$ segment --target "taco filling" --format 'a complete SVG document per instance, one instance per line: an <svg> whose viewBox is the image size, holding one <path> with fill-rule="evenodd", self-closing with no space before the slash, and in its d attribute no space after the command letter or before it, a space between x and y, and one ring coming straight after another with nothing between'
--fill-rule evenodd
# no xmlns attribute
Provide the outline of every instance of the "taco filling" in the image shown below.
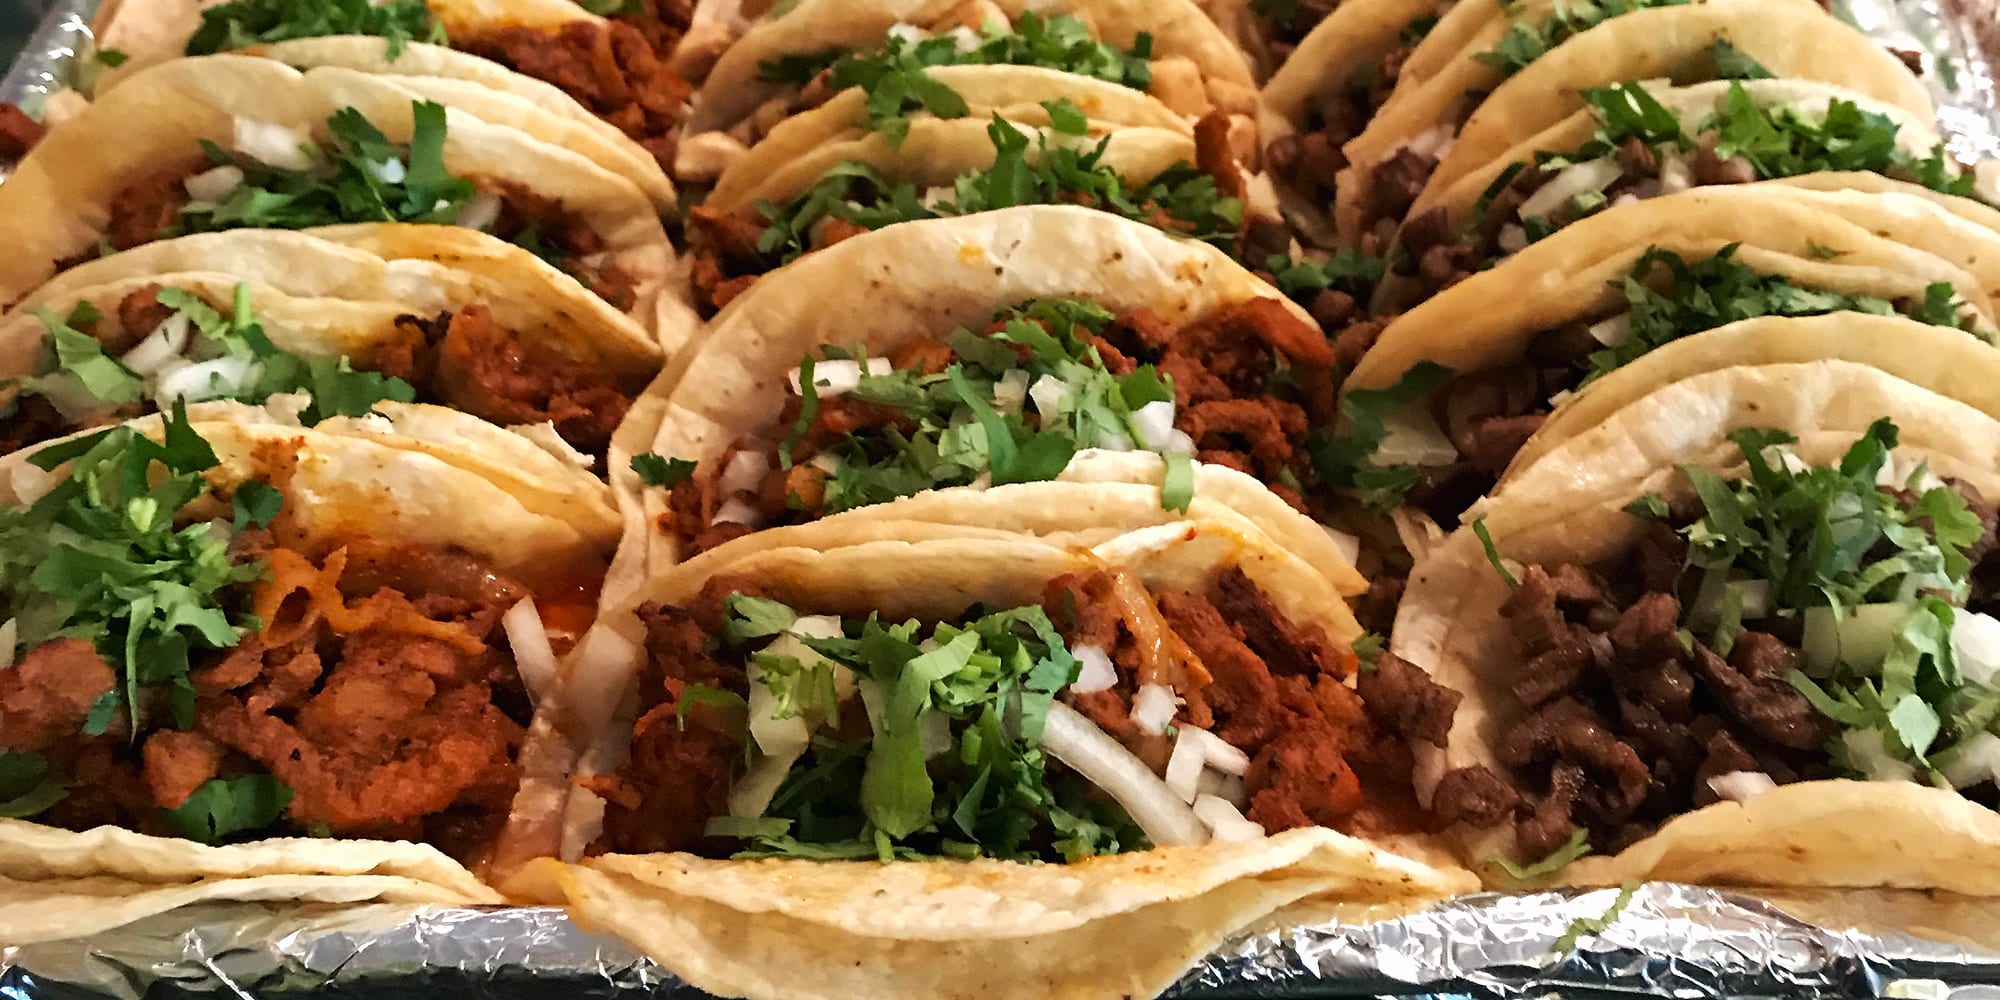
<svg viewBox="0 0 2000 1000"><path fill-rule="evenodd" d="M1033 152L1028 132L996 116L987 131L996 152L992 167L959 177L952 185L921 188L914 183L898 182L868 164L851 161L833 168L808 191L780 205L761 202L728 212L697 206L689 214L691 268L697 304L705 312L722 308L763 275L799 257L854 235L902 222L963 215L1028 204L1075 204L1111 212L1178 234L1228 247L1243 229L1243 179L1227 149L1226 136L1197 129L1197 166L1180 163L1144 181L1128 179L1104 161L1111 137L1085 149L1041 136ZM1065 99L1051 105L1057 133L1083 136L1088 126L1082 112Z"/></svg>
<svg viewBox="0 0 2000 1000"><path fill-rule="evenodd" d="M1447 373L1433 365L1412 373L1413 380L1438 386L1425 409L1398 419L1391 435L1379 441L1369 461L1375 469L1403 469L1407 493L1399 496L1447 526L1489 489L1557 406L1579 389L1669 343L1739 321L1766 316L1809 316L1848 311L1901 316L1927 324L1973 330L1976 322L1948 281L1929 285L1922 296L1892 300L1805 287L1782 276L1761 274L1734 260L1734 245L1712 257L1691 261L1669 251L1649 249L1615 288L1621 300L1607 309L1535 334L1518 361L1485 370Z"/></svg>
<svg viewBox="0 0 2000 1000"><path fill-rule="evenodd" d="M642 704L629 759L615 774L589 781L609 802L596 852L687 850L718 856L896 859L945 856L1055 861L1215 839L1241 839L1312 824L1362 831L1399 823L1390 793L1375 797L1375 774L1408 773L1403 738L1442 739L1459 699L1415 670L1358 672L1354 652L1331 643L1320 627L1289 621L1241 569L1218 569L1203 592L1150 592L1129 570L1102 567L1049 580L1041 606L977 608L944 622L816 615L760 596L755 579L716 577L686 605L646 604Z"/></svg>
<svg viewBox="0 0 2000 1000"><path fill-rule="evenodd" d="M512 182L451 175L443 160L447 114L442 105L418 100L412 104L415 125L409 145L392 143L356 109L342 109L327 120L331 143L318 146L304 129L237 117L231 150L204 138L199 155L131 183L114 197L100 248L58 265L59 271L95 256L185 234L245 228L299 229L360 221L453 224L488 232L533 252L621 310L631 307L637 294L634 279L609 259L603 237L561 205Z"/></svg>
<svg viewBox="0 0 2000 1000"><path fill-rule="evenodd" d="M705 145L709 160L731 160L758 143L781 121L818 107L842 91L859 86L870 94L869 115L877 130L896 128L904 116L921 110L940 117L962 117L968 112L963 98L924 71L935 67L966 65L1015 65L1040 67L1098 79L1149 94L1188 118L1202 117L1212 108L1206 84L1195 62L1185 57L1154 58L1151 35L1141 31L1129 49L1099 41L1092 25L1074 14L1041 15L1029 10L1012 19L994 3L970 0L933 25L897 24L875 48L859 50L833 49L774 57L759 64L759 79L783 89L722 133L709 133L689 141Z"/></svg>
<svg viewBox="0 0 2000 1000"><path fill-rule="evenodd" d="M1520 659L1505 686L1525 714L1497 746L1504 775L1478 765L1445 773L1431 805L1441 822L1513 826L1520 863L1549 857L1541 872L1589 851L1612 853L1644 837L1667 819L1720 799L1741 800L1775 784L1841 776L1943 784L1994 804L2000 659L1994 590L1995 508L1968 483L1940 480L1923 466L1893 453L1897 429L1885 419L1872 426L1834 468L1811 468L1788 449L1793 437L1781 431L1740 430L1731 435L1748 467L1737 479L1689 465L1671 499L1648 493L1625 509L1646 526L1633 550L1597 565L1512 565L1493 559L1514 589L1501 610Z"/></svg>
<svg viewBox="0 0 2000 1000"><path fill-rule="evenodd" d="M501 328L484 304L429 316L406 315L396 319L396 335L361 357L336 357L300 347L301 336L266 328L252 309L249 285L238 285L227 315L186 289L150 285L127 293L110 315L85 302L62 318L45 309L37 313L50 338L36 371L15 381L0 437L0 452L9 452L68 433L187 403L226 399L262 406L276 397L291 398L307 426L331 416L363 416L380 400L439 403L503 426L548 424L573 450L601 458L640 385L593 362L563 355L543 341Z"/></svg>
<svg viewBox="0 0 2000 1000"><path fill-rule="evenodd" d="M1976 197L1973 178L1938 145L1927 157L1916 157L1898 146L1899 124L1891 117L1836 97L1828 101L1822 115L1790 105L1766 107L1741 82L1732 82L1714 112L1698 120L1675 113L1638 82L1589 90L1584 95L1597 128L1592 140L1574 149L1537 151L1533 163L1517 162L1503 170L1480 198L1465 226L1454 229L1443 205L1411 218L1401 229L1397 274L1414 275L1425 293L1435 293L1577 220L1615 206L1699 186L1743 183L1829 171L1873 172L1953 195Z"/></svg>
<svg viewBox="0 0 2000 1000"><path fill-rule="evenodd" d="M421 0L401 0L380 4L302 4L288 0L233 0L202 11L202 25L186 44L186 55L197 56L299 39L341 35L362 35L386 38L392 62L411 41L444 46L483 57L563 90L590 112L612 124L653 155L665 170L672 162L675 134L692 88L663 61L686 30L692 3L614 5L602 23L582 17L556 28L497 25L448 35Z"/></svg>
<svg viewBox="0 0 2000 1000"><path fill-rule="evenodd" d="M284 475L245 482L224 494L203 478L218 462L207 442L177 412L158 444L123 426L45 450L15 474L16 485L69 461L64 481L47 471L42 494L26 506L0 509L2 651L11 663L0 675L0 790L7 814L78 831L106 824L207 843L285 835L423 840L471 864L486 853L507 815L519 777L516 760L535 695L523 676L546 678L589 619L594 595L581 585L539 593L460 552L358 536L337 544L305 539L291 524Z"/></svg>
<svg viewBox="0 0 2000 1000"><path fill-rule="evenodd" d="M933 489L1055 480L1080 449L1153 450L1167 459L1162 505L1185 510L1193 494L1192 458L1255 475L1291 504L1304 508L1298 477L1311 471L1298 443L1311 423L1332 413L1330 351L1320 333L1273 299L1251 299L1183 329L1144 309L1119 316L1091 303L1055 300L1029 303L1003 312L982 333L960 328L939 339L916 337L887 357L861 357L831 348L801 360L777 420L740 438L718 457L697 463L654 455L649 480L672 489L660 526L692 554L762 528L808 520Z"/></svg>

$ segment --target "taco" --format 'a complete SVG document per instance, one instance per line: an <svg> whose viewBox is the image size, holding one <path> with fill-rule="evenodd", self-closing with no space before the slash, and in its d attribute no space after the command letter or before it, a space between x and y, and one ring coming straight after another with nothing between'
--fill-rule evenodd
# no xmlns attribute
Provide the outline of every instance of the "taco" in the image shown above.
<svg viewBox="0 0 2000 1000"><path fill-rule="evenodd" d="M52 275L97 256L184 234L247 228L297 229L353 222L451 223L495 234L538 255L650 330L657 326L667 349L688 333L684 307L668 288L672 254L652 203L631 182L563 149L429 101L366 74L323 69L302 73L272 60L221 54L163 63L136 75L37 145L0 190L0 231L14 250L0 266L0 300L11 304Z"/></svg>
<svg viewBox="0 0 2000 1000"><path fill-rule="evenodd" d="M635 324L524 250L466 230L447 229L448 239L468 238L492 244L490 267L463 271L420 256L438 227L411 226L408 234L370 232L394 225L363 226L302 231L250 230L203 234L158 242L71 268L0 317L0 393L11 411L0 434L0 454L153 408L225 398L261 406L275 396L288 398L308 425L330 416L363 417L381 400L438 402L487 421L540 436L563 460L591 467L604 457L614 428L663 362L655 341Z"/></svg>
<svg viewBox="0 0 2000 1000"><path fill-rule="evenodd" d="M1108 124L1088 116L1069 96L1080 91L1059 80L1019 77L999 81L987 74L983 80L1007 85L991 93L998 106L983 109L984 117L913 117L899 141L875 131L823 127L822 117L841 121L859 102L842 99L786 123L721 177L708 200L688 213L690 271L696 306L704 312L722 308L770 271L858 234L910 221L963 216L1021 205L1056 204L1088 206L1243 253L1254 244L1284 250L1273 215L1258 219L1260 204L1219 129ZM794 142L794 128L810 138Z"/></svg>
<svg viewBox="0 0 2000 1000"><path fill-rule="evenodd" d="M1698 54L1660 55L1660 60L1683 60L1660 72L1683 84L1730 74L1732 67L1714 54L1749 52L1779 73L1853 86L1849 77L1865 72L1886 73L1880 52L1852 67L1800 54L1774 42L1793 29L1811 36L1847 29L1827 26L1824 10L1810 0L1789 0L1774 4L1745 4L1723 0L1713 13L1665 12L1618 27L1615 19L1650 8L1700 6L1712 0L1618 0L1605 3L1571 4L1545 0L1509 4L1465 3L1446 11L1400 65L1391 96L1340 149L1348 165L1339 173L1337 186L1323 165L1314 178L1343 238L1357 240L1399 220L1438 163L1453 148L1460 129L1500 85L1549 54L1553 63L1545 85L1562 93L1647 75L1614 68L1610 78L1592 77L1606 68L1604 61L1563 46L1572 38L1603 26L1607 35L1576 44L1575 49L1628 52L1612 42L1632 47L1658 45L1658 34L1709 31L1727 48L1712 47L1706 67ZM1849 32L1831 42L1844 53L1863 40ZM1736 31L1733 24L1746 18L1759 22L1752 30Z"/></svg>
<svg viewBox="0 0 2000 1000"><path fill-rule="evenodd" d="M1400 75L1414 72L1414 61L1431 47L1425 40L1445 22L1444 11L1475 9L1479 4L1453 6L1446 0L1344 0L1310 32L1268 82L1262 91L1264 159L1285 215L1309 242L1330 247L1341 242L1333 227L1336 186L1350 161L1343 148L1371 125L1397 86ZM1303 13L1310 5L1296 4L1293 9Z"/></svg>
<svg viewBox="0 0 2000 1000"><path fill-rule="evenodd" d="M1447 188L1588 107L1588 90L1627 81L1668 81L1677 88L1719 79L1755 80L1765 76L1827 84L1930 125L1936 111L1923 85L1897 57L1858 31L1808 4L1790 2L1760 3L1755 0L1711 0L1699 5L1636 10L1578 34L1508 79L1479 105L1429 179L1430 190Z"/></svg>
<svg viewBox="0 0 2000 1000"><path fill-rule="evenodd" d="M1613 206L1696 187L1736 184L1817 173L1878 174L1963 198L1975 194L1973 176L1946 152L1929 119L1827 84L1760 78L1716 81L1679 88L1632 82L1585 91L1583 110L1443 188L1440 174L1416 201L1390 255L1398 264L1376 293L1378 310L1409 305L1579 219Z"/></svg>
<svg viewBox="0 0 2000 1000"><path fill-rule="evenodd" d="M1752 886L1924 888L1987 896L2000 887L1973 859L1989 857L2000 831L1993 811L1993 677L1991 563L2000 423L1988 414L1864 364L1816 361L1724 368L1665 385L1539 459L1418 569L1399 617L1393 652L1467 694L1444 753L1420 747L1419 789L1440 821L1457 825L1468 858L1490 860L1511 879L1597 884L1635 878Z"/></svg>
<svg viewBox="0 0 2000 1000"><path fill-rule="evenodd" d="M910 224L855 237L806 258L761 283L718 316L699 349L681 355L648 393L665 401L647 411L658 424L648 445L651 489L641 498L651 524L652 567L664 567L751 532L933 491L1022 484L993 516L1032 532L1036 521L1090 515L1113 525L1213 504L1245 515L1345 592L1365 586L1352 567L1351 539L1330 534L1303 512L1313 467L1299 443L1315 420L1330 420L1333 391L1329 349L1319 330L1277 292L1211 248L1088 209L1044 205ZM919 518L992 524L972 500L937 500ZM1082 492L1049 488L1057 479L1101 485ZM890 503L876 516L909 518Z"/></svg>
<svg viewBox="0 0 2000 1000"><path fill-rule="evenodd" d="M263 410L233 404L207 404L54 442L4 459L0 529L8 557L0 575L6 669L0 675L5 811L0 868L23 919L5 921L11 941L79 936L179 905L210 900L497 902L473 875L556 849L560 815L551 809L570 757L548 729L528 735L533 705L550 693L560 656L591 623L597 581L616 538L617 520L588 474L542 484L488 472L535 463L534 446L479 440L487 467L439 458L432 445L463 429L460 414L412 409L304 428Z"/></svg>
<svg viewBox="0 0 2000 1000"><path fill-rule="evenodd" d="M1521 452L1552 448L1601 420L1636 393L1671 380L1661 372L1752 363L1734 329L1760 317L1831 316L1819 327L1833 344L1802 338L1797 350L1879 364L1891 371L1945 357L1984 356L1996 336L1991 267L1976 275L1967 268L2000 258L2000 233L1967 223L1923 199L1893 192L1859 198L1756 183L1748 186L1702 188L1622 206L1584 219L1452 287L1388 324L1343 385L1352 434L1369 448L1356 477L1393 480L1375 499L1380 506L1409 502L1445 526L1491 488ZM1851 219L1844 212L1865 200L1868 210ZM1911 350L1914 343L1939 344L1928 352Z"/></svg>
<svg viewBox="0 0 2000 1000"><path fill-rule="evenodd" d="M629 176L651 194L667 186L664 175L692 87L666 63L687 27L688 14L674 1L621 5L602 16L568 0L511 0L504 4L459 0L410 0L381 4L301 3L279 0L120 0L105 5L96 18L95 35L100 51L118 52L117 66L104 69L92 90L102 92L139 69L167 59L239 51L263 55L300 68L332 64L402 77L405 84L452 88L454 83L473 84L529 101L546 113L587 125L602 135L627 137L645 151Z"/></svg>
<svg viewBox="0 0 2000 1000"><path fill-rule="evenodd" d="M839 517L791 531L786 544L648 581L642 605L605 616L567 670L577 689L635 685L637 715L610 725L619 753L581 778L567 839L589 857L571 868L545 867L583 925L616 931L704 990L747 996L930 996L950 971L954 990L1001 996L1151 995L1243 923L1305 896L1391 902L1461 891L1473 883L1460 871L1390 854L1384 846L1424 849L1401 823L1392 761L1378 780L1374 752L1447 725L1455 696L1409 674L1357 674L1327 583L1268 539L1197 519L1114 535L1089 548L992 531L907 522L852 526ZM764 963L718 934L748 919L799 961ZM1102 949L1122 933L1146 933L1149 945L1108 961Z"/></svg>
<svg viewBox="0 0 2000 1000"><path fill-rule="evenodd" d="M1194 121L1215 112L1242 117L1245 153L1255 153L1247 137L1255 104L1254 82L1243 54L1188 0L1079 0L1056 7L1022 2L927 0L913 4L805 0L757 24L723 55L693 101L677 175L686 178L714 178L785 119L816 107L843 90L859 87L868 95L868 114L878 125L916 107L948 118L966 114L952 84L931 75L938 68L983 66L1002 85L1013 77L1054 74L1095 79L1118 107L1136 103Z"/></svg>

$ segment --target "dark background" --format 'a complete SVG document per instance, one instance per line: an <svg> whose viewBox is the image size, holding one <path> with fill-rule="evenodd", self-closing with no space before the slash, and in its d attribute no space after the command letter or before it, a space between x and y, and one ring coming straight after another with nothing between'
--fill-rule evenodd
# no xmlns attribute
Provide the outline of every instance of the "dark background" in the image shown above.
<svg viewBox="0 0 2000 1000"><path fill-rule="evenodd" d="M43 13L49 6L48 0L0 0L0 76L16 59L22 45L33 30Z"/></svg>

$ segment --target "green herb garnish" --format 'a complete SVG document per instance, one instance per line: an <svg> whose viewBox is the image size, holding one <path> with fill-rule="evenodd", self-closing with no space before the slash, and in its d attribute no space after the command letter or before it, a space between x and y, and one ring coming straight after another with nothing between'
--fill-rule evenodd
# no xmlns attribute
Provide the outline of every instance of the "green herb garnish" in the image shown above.
<svg viewBox="0 0 2000 1000"><path fill-rule="evenodd" d="M404 46L413 41L442 45L447 42L442 24L432 20L424 0L389 0L380 4L364 0L234 0L202 10L200 26L189 39L184 52L192 57L291 40L339 35L365 35L386 38L391 61L399 56Z"/></svg>

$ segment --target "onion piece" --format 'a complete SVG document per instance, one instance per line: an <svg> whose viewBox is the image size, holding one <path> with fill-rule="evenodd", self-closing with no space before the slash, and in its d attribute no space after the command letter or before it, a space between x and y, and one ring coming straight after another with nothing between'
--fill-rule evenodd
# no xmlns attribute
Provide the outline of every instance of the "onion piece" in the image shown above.
<svg viewBox="0 0 2000 1000"><path fill-rule="evenodd" d="M479 191L461 209L455 221L458 226L482 231L490 228L498 219L502 205L499 195L486 191Z"/></svg>
<svg viewBox="0 0 2000 1000"><path fill-rule="evenodd" d="M864 375L886 375L893 371L893 365L887 357L871 357L864 360L848 359L832 359L815 362L813 373L816 396L823 398L843 395L857 389ZM802 368L793 368L787 376L794 395L803 395Z"/></svg>
<svg viewBox="0 0 2000 1000"><path fill-rule="evenodd" d="M1871 781L1914 781L1915 771L1911 765L1892 754L1888 748L1882 732L1876 729L1848 730L1840 737L1845 748L1848 760Z"/></svg>
<svg viewBox="0 0 2000 1000"><path fill-rule="evenodd" d="M1628 311L1605 319L1589 326L1587 331L1594 339L1608 347L1617 347L1630 339L1632 316Z"/></svg>
<svg viewBox="0 0 2000 1000"><path fill-rule="evenodd" d="M1961 677L1980 686L1993 687L1996 673L2000 673L2000 621L1986 614L1961 610L1955 612L1951 638L1953 658Z"/></svg>
<svg viewBox="0 0 2000 1000"><path fill-rule="evenodd" d="M815 638L824 639L841 638L844 634L841 618L833 615L799 616L786 630L792 634L804 638Z"/></svg>
<svg viewBox="0 0 2000 1000"><path fill-rule="evenodd" d="M1707 781L1708 787L1722 799L1740 803L1777 786L1775 782L1767 773L1751 771L1736 771L1710 777Z"/></svg>
<svg viewBox="0 0 2000 1000"><path fill-rule="evenodd" d="M1028 388L1028 397L1032 401L1038 415L1045 421L1060 417L1061 406L1071 393L1071 388L1067 383L1051 374L1044 374Z"/></svg>
<svg viewBox="0 0 2000 1000"><path fill-rule="evenodd" d="M1197 797L1192 807L1199 820L1209 828L1214 840L1226 842L1255 839L1264 836L1265 832L1263 827L1244 818L1234 805L1216 796L1203 795Z"/></svg>
<svg viewBox="0 0 2000 1000"><path fill-rule="evenodd" d="M1458 460L1458 451L1429 412L1418 406L1407 406L1383 417L1384 434L1374 454L1374 461L1379 465L1439 466L1452 464Z"/></svg>
<svg viewBox="0 0 2000 1000"><path fill-rule="evenodd" d="M1691 167L1686 159L1677 154L1656 152L1659 157L1658 180L1662 194L1671 194L1686 190L1694 185L1694 181Z"/></svg>
<svg viewBox="0 0 2000 1000"><path fill-rule="evenodd" d="M763 816L792 767L804 754L803 746L795 753L780 755L762 754L730 787L727 800L728 815L749 818Z"/></svg>
<svg viewBox="0 0 2000 1000"><path fill-rule="evenodd" d="M165 368L169 362L181 356L187 348L192 323L186 314L177 311L117 360L140 377L150 377Z"/></svg>
<svg viewBox="0 0 2000 1000"><path fill-rule="evenodd" d="M194 201L214 203L222 200L244 183L245 175L241 169L231 164L225 164L187 177L183 182L183 188Z"/></svg>
<svg viewBox="0 0 2000 1000"><path fill-rule="evenodd" d="M761 527L763 523L763 517L755 507L737 498L731 498L720 506L713 519L716 522L729 522L747 525L754 528Z"/></svg>
<svg viewBox="0 0 2000 1000"><path fill-rule="evenodd" d="M532 595L519 601L504 614L501 622L514 658L517 671L532 702L539 705L543 694L553 682L558 672L558 662Z"/></svg>
<svg viewBox="0 0 2000 1000"><path fill-rule="evenodd" d="M1622 176L1623 168L1614 158L1606 157L1566 166L1546 181L1520 205L1516 217L1521 219L1542 218L1557 210L1579 195L1598 193Z"/></svg>
<svg viewBox="0 0 2000 1000"><path fill-rule="evenodd" d="M1246 784L1243 778L1224 774L1211 769L1205 769L1198 781L1196 794L1215 796L1229 802L1240 810L1248 807L1249 797Z"/></svg>
<svg viewBox="0 0 2000 1000"><path fill-rule="evenodd" d="M1518 224L1507 224L1501 228L1498 234L1496 243L1499 250L1504 254L1515 254L1525 249L1529 244L1525 228Z"/></svg>
<svg viewBox="0 0 2000 1000"><path fill-rule="evenodd" d="M256 359L246 356L227 356L207 361L173 368L161 375L154 388L154 395L164 410L176 400L195 402L240 394L254 384L263 369Z"/></svg>
<svg viewBox="0 0 2000 1000"><path fill-rule="evenodd" d="M1180 731L1194 733L1193 739L1201 746L1205 765L1227 775L1240 776L1246 775L1252 761L1247 753L1208 731L1189 726L1182 726Z"/></svg>
<svg viewBox="0 0 2000 1000"><path fill-rule="evenodd" d="M1175 404L1173 400L1157 400L1144 404L1132 413L1132 423L1145 448L1158 449L1166 446L1174 429Z"/></svg>
<svg viewBox="0 0 2000 1000"><path fill-rule="evenodd" d="M1059 701L1051 704L1042 734L1042 745L1047 752L1118 802L1156 846L1196 845L1209 840L1208 830L1190 806L1184 802L1136 756L1073 709Z"/></svg>
<svg viewBox="0 0 2000 1000"><path fill-rule="evenodd" d="M272 122L236 116L234 120L233 145L236 151L263 164L282 170L303 171L316 166L313 157L306 152L311 138L305 128L295 128Z"/></svg>
<svg viewBox="0 0 2000 1000"><path fill-rule="evenodd" d="M1010 369L1002 375L995 385L994 392L994 404L997 409L1008 412L1020 412L1027 398L1029 372L1024 369Z"/></svg>
<svg viewBox="0 0 2000 1000"><path fill-rule="evenodd" d="M18 641L18 619L10 618L0 625L0 670L10 669L14 664L16 657L16 648Z"/></svg>
<svg viewBox="0 0 2000 1000"><path fill-rule="evenodd" d="M748 681L749 731L758 749L768 756L797 758L810 744L810 728L805 718L797 715L781 718L777 716L777 697L770 687L763 670L754 659L746 667ZM779 644L775 642L768 649L780 655L791 655L791 649L772 649Z"/></svg>
<svg viewBox="0 0 2000 1000"><path fill-rule="evenodd" d="M1172 688L1158 684L1143 684L1137 691L1130 714L1132 721L1146 731L1161 732L1171 725L1180 703Z"/></svg>
<svg viewBox="0 0 2000 1000"><path fill-rule="evenodd" d="M1082 645L1072 648L1071 653L1079 661L1080 667L1078 677L1070 686L1070 690L1079 693L1093 693L1111 689L1117 682L1118 676L1107 651L1097 646Z"/></svg>
<svg viewBox="0 0 2000 1000"><path fill-rule="evenodd" d="M770 459L760 450L743 449L736 452L721 474L718 485L722 492L726 494L757 491L771 468Z"/></svg>
<svg viewBox="0 0 2000 1000"><path fill-rule="evenodd" d="M1196 450L1195 443L1190 435L1177 428L1170 431L1166 443L1158 449L1161 453L1169 455L1193 455Z"/></svg>
<svg viewBox="0 0 2000 1000"><path fill-rule="evenodd" d="M1170 757L1165 769L1164 779L1168 787L1185 802L1192 803L1197 798L1199 781L1204 771L1203 745L1194 734L1202 732L1191 726L1180 726L1177 731Z"/></svg>
<svg viewBox="0 0 2000 1000"><path fill-rule="evenodd" d="M1865 671L1871 670L1885 659L1896 634L1912 612L1906 604L1882 603L1856 606L1837 620L1831 607L1807 608L1803 615L1803 640L1800 647L1805 660L1805 673L1823 677L1840 663ZM1958 645L1954 633L1954 651Z"/></svg>
<svg viewBox="0 0 2000 1000"><path fill-rule="evenodd" d="M1982 732L1954 747L1941 772L1954 788L1964 788L1994 779L2000 772L2000 737L1990 732Z"/></svg>

